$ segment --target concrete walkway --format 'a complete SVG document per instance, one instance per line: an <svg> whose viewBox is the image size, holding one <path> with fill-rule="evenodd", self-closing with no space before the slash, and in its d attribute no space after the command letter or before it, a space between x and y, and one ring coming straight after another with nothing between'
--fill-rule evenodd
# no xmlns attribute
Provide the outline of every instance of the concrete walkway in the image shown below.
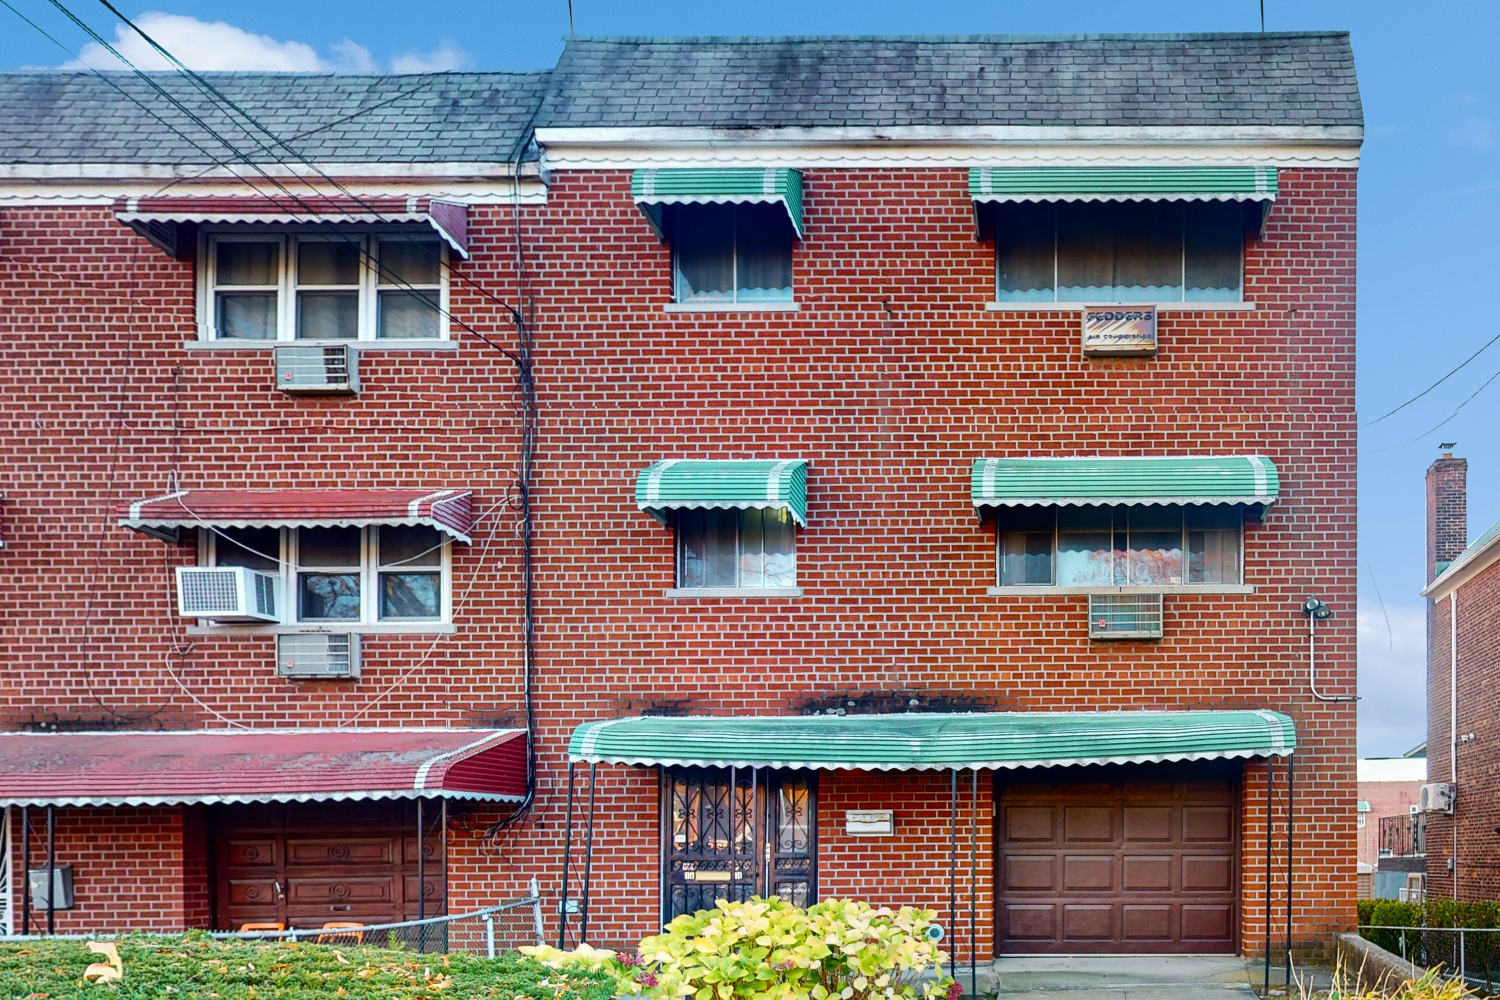
<svg viewBox="0 0 1500 1000"><path fill-rule="evenodd" d="M1094 955L1072 956L1008 956L978 967L978 991L981 996L997 994L1004 1000L1006 994L1046 990L1048 1000L1254 1000L1262 981L1263 967L1237 956L1129 955ZM960 964L955 977L967 993L970 984L968 967ZM1281 968L1273 967L1270 978L1273 991L1282 985Z"/></svg>

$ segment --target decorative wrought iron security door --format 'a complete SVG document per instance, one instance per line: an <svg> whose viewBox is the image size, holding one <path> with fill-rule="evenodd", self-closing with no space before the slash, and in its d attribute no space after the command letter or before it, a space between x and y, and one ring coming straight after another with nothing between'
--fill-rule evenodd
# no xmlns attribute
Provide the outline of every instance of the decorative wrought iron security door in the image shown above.
<svg viewBox="0 0 1500 1000"><path fill-rule="evenodd" d="M777 771L767 768L676 768L663 770L663 923L681 914L713 907L718 899L740 901L775 894L802 907L816 901L816 819L814 775L808 772Z"/></svg>

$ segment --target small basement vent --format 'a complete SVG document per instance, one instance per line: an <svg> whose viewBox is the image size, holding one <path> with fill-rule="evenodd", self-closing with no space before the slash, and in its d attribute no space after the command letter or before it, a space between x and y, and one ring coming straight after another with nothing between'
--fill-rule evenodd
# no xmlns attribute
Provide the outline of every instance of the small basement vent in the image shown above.
<svg viewBox="0 0 1500 1000"><path fill-rule="evenodd" d="M202 618L228 622L279 622L278 601L280 582L279 576L242 567L178 567L176 571L180 614L185 617Z"/></svg>
<svg viewBox="0 0 1500 1000"><path fill-rule="evenodd" d="M360 638L358 634L289 633L277 636L277 673L280 677L310 679L358 679L360 670Z"/></svg>
<svg viewBox="0 0 1500 1000"><path fill-rule="evenodd" d="M275 348L277 388L283 392L314 394L356 394L359 390L357 367L358 351L350 344L330 345L300 345Z"/></svg>
<svg viewBox="0 0 1500 1000"><path fill-rule="evenodd" d="M1089 637L1095 639L1154 639L1163 637L1163 598L1161 594L1131 593L1127 594L1094 594L1089 596Z"/></svg>

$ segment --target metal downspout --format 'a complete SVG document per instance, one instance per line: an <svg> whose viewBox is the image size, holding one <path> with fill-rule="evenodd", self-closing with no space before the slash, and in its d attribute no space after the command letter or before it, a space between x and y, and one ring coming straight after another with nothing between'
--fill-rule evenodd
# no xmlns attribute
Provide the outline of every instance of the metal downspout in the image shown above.
<svg viewBox="0 0 1500 1000"><path fill-rule="evenodd" d="M1458 671L1457 586L1450 593L1450 778L1453 788L1456 813L1457 783L1457 749L1458 745L1457 720L1457 675ZM1455 902L1459 899L1459 870L1458 863L1459 843L1456 814L1450 822L1452 837L1452 897Z"/></svg>

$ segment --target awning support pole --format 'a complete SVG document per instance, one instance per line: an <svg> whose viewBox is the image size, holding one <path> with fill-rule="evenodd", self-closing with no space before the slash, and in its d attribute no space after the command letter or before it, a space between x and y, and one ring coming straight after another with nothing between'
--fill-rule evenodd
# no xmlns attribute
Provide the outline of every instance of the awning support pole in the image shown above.
<svg viewBox="0 0 1500 1000"><path fill-rule="evenodd" d="M440 915L445 915L449 912L447 906L448 870L448 799L445 797L440 800L440 836L442 891Z"/></svg>
<svg viewBox="0 0 1500 1000"><path fill-rule="evenodd" d="M46 807L47 839L47 932L49 936L55 934L56 877L55 873L56 863L55 838L55 807L50 804Z"/></svg>
<svg viewBox="0 0 1500 1000"><path fill-rule="evenodd" d="M971 833L970 856L970 959L971 997L978 999L977 984L977 843L978 809L978 780L979 772L976 768L971 771Z"/></svg>
<svg viewBox="0 0 1500 1000"><path fill-rule="evenodd" d="M1274 771L1274 757L1266 756L1267 773L1266 782L1266 831L1265 914L1265 945L1263 995L1268 995L1269 990L1270 945L1271 931L1272 891L1271 884L1273 851L1272 844L1272 818Z"/></svg>
<svg viewBox="0 0 1500 1000"><path fill-rule="evenodd" d="M582 913L579 938L580 944L586 943L587 937L590 905L591 867L595 809L595 799L597 762L592 762L590 766L589 781L590 785L586 834L584 877L581 904Z"/></svg>
<svg viewBox="0 0 1500 1000"><path fill-rule="evenodd" d="M575 786L575 764L570 760L568 767L568 781L566 799L565 837L561 888L559 908L559 931L556 946L560 949L565 948L565 938L567 919L568 885Z"/></svg>
<svg viewBox="0 0 1500 1000"><path fill-rule="evenodd" d="M22 888L22 935L30 935L31 898L30 891L30 837L29 806L22 805L20 817L22 828L22 870L21 874Z"/></svg>
<svg viewBox="0 0 1500 1000"><path fill-rule="evenodd" d="M1293 826L1295 754L1288 754L1287 795L1287 855L1286 918L1285 940L1286 954L1286 988L1290 997L1292 977L1292 921L1293 891L1294 838Z"/></svg>
<svg viewBox="0 0 1500 1000"><path fill-rule="evenodd" d="M416 800L417 850L417 867L418 921L425 920L425 877L424 838L424 818L423 799L419 796ZM425 937L426 925L418 923L418 932L417 951L425 952Z"/></svg>
<svg viewBox="0 0 1500 1000"><path fill-rule="evenodd" d="M956 880L957 846L958 795L957 768L950 771L950 870L949 929L952 936L952 952L950 956L950 977L954 977L958 955L958 938L956 918Z"/></svg>

